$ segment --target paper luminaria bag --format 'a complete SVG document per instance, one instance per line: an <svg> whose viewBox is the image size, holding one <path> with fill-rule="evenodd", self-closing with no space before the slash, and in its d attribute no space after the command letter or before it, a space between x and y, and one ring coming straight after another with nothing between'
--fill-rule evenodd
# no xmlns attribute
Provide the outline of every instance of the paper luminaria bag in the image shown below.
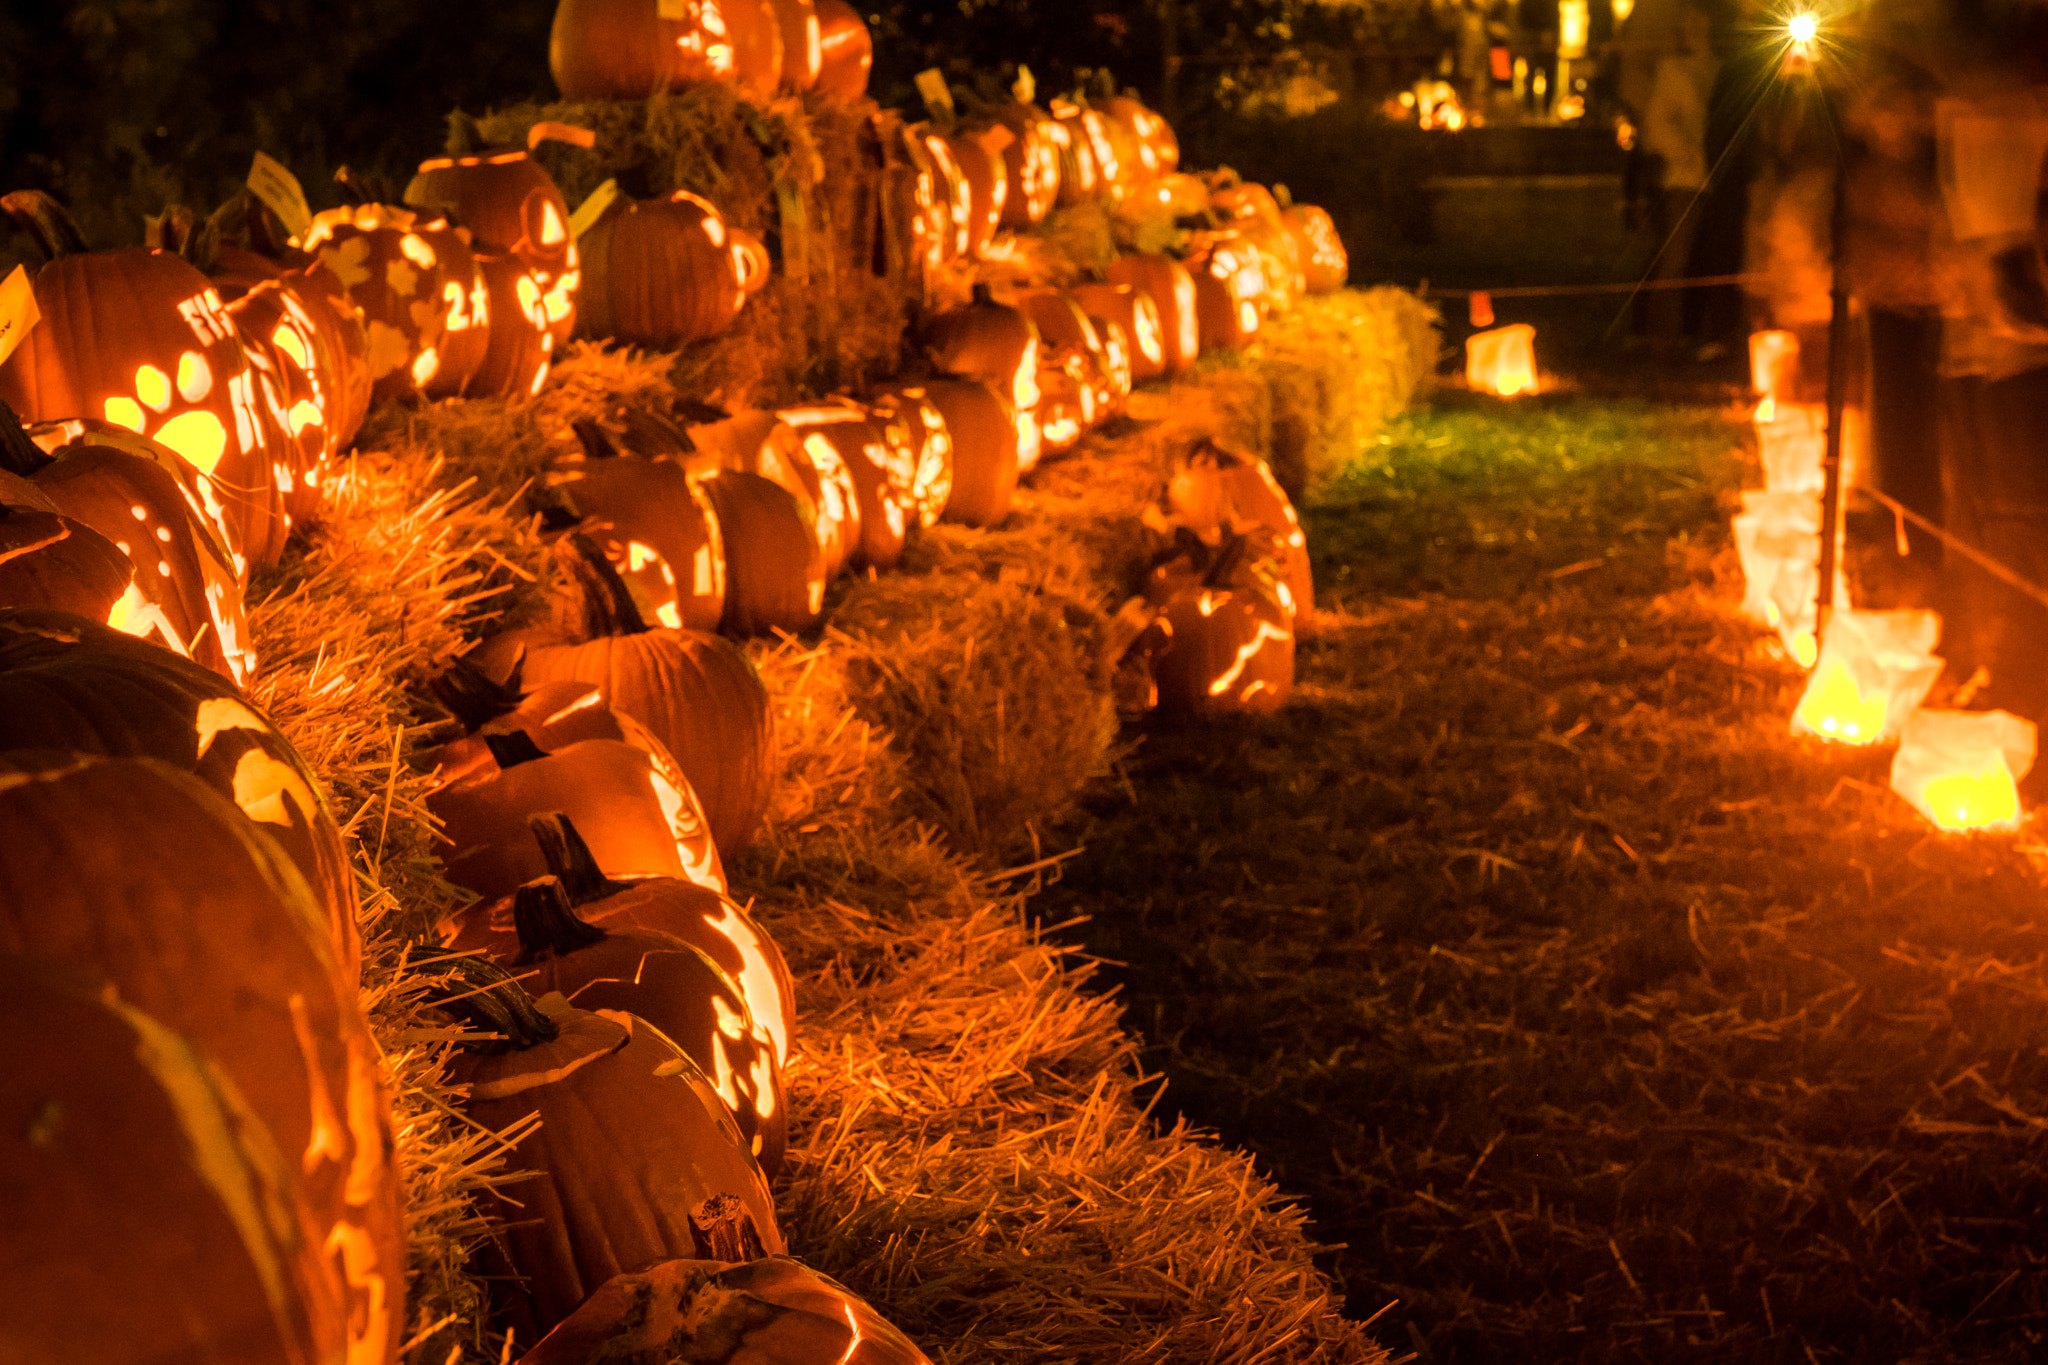
<svg viewBox="0 0 2048 1365"><path fill-rule="evenodd" d="M2014 826L2020 814L2016 782L2030 770L2037 751L2036 725L2002 710L1979 712L1919 710L1906 721L1890 775L1891 788L1945 831Z"/></svg>
<svg viewBox="0 0 2048 1365"><path fill-rule="evenodd" d="M1865 611L1842 609L1831 614L1821 646L1818 661L1794 715L1791 729L1841 743L1869 744L1898 736L1941 672L1943 660L1931 654L1941 631L1939 614L1923 610Z"/></svg>
<svg viewBox="0 0 2048 1365"><path fill-rule="evenodd" d="M1466 342L1467 356L1466 377L1471 390L1491 392L1503 397L1524 393L1538 393L1537 371L1533 348L1534 327L1523 322L1472 334Z"/></svg>

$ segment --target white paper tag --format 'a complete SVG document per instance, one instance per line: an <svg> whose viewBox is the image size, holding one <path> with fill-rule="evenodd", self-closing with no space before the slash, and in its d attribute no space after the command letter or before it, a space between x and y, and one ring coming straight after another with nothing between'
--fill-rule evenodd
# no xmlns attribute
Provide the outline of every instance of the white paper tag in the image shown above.
<svg viewBox="0 0 2048 1365"><path fill-rule="evenodd" d="M0 284L0 364L4 362L41 318L26 268L18 265Z"/></svg>
<svg viewBox="0 0 2048 1365"><path fill-rule="evenodd" d="M291 236L295 238L302 236L311 223L312 214L300 184L294 175L280 163L259 150L255 154L246 183L251 192L275 214Z"/></svg>
<svg viewBox="0 0 2048 1365"><path fill-rule="evenodd" d="M929 68L916 74L914 81L929 113L936 118L949 121L955 117L955 109L950 90L942 73L938 68Z"/></svg>
<svg viewBox="0 0 2048 1365"><path fill-rule="evenodd" d="M572 213L569 226L572 237L580 238L605 212L620 196L621 192L615 179L608 179L595 189Z"/></svg>

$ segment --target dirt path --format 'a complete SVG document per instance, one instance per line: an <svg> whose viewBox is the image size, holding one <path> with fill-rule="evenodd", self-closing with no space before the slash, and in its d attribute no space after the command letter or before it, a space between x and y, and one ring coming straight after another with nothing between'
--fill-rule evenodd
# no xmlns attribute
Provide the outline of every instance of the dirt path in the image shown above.
<svg viewBox="0 0 2048 1365"><path fill-rule="evenodd" d="M1936 837L1885 786L1889 754L1831 750L1786 733L1798 677L1733 610L1739 592L1722 504L1746 480L1736 410L1566 396L1518 407L1448 400L1403 422L1309 517L1325 616L1303 644L1296 700L1265 722L1146 734L1090 807L1082 853L1038 908L1047 921L1087 913L1086 947L1105 958L1173 1109L1247 1147L1311 1208L1356 1317L1398 1300L1373 1330L1430 1361L2037 1360L2048 1300L2033 1223L2048 1191L2040 1134L2048 1129L2048 938L2042 881L2015 839Z"/></svg>

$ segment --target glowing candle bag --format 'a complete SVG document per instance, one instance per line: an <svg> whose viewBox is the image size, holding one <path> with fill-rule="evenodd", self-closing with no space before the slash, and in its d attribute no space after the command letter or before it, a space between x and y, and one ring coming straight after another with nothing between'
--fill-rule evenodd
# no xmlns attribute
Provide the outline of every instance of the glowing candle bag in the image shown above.
<svg viewBox="0 0 2048 1365"><path fill-rule="evenodd" d="M1537 370L1533 347L1534 329L1532 325L1518 323L1471 335L1467 340L1466 377L1469 389L1510 397L1520 393L1538 393Z"/></svg>
<svg viewBox="0 0 2048 1365"><path fill-rule="evenodd" d="M1930 653L1939 639L1940 621L1937 612L1916 610L1858 611L1843 609L1831 614L1814 671L1792 719L1792 730L1847 744L1869 744L1898 736L1939 675L1944 661Z"/></svg>
<svg viewBox="0 0 2048 1365"><path fill-rule="evenodd" d="M1775 491L1819 493L1823 489L1826 422L1824 405L1778 401L1760 406L1754 422L1766 488Z"/></svg>
<svg viewBox="0 0 2048 1365"><path fill-rule="evenodd" d="M1783 329L1754 332L1749 336L1749 351L1753 389L1760 398L1772 403L1781 402L1790 397L1798 378L1800 349L1796 335Z"/></svg>
<svg viewBox="0 0 2048 1365"><path fill-rule="evenodd" d="M1891 770L1890 786L1937 826L1947 830L2015 827L2020 814L2016 783L2030 770L2038 748L2035 724L2001 710L1978 712L1920 710L1907 720Z"/></svg>

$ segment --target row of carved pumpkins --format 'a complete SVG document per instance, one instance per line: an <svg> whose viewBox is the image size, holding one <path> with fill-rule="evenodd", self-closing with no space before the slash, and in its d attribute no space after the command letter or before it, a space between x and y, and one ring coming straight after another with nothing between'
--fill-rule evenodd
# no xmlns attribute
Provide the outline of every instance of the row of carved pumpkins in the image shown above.
<svg viewBox="0 0 2048 1365"><path fill-rule="evenodd" d="M5 1339L23 1359L207 1358L282 1365L379 1365L396 1360L406 1321L406 1253L389 1099L359 1002L356 902L335 819L306 762L232 683L165 650L61 611L6 609L0 619L0 929L0 1029L15 1057L0 1085L4 1158L24 1201L0 1233L9 1290ZM690 786L660 741L590 684L558 681L519 697L456 672L437 689L463 733L427 757L444 773L433 800L455 837L528 842L542 874L508 886L459 856L453 865L489 898L444 928L448 949L416 949L423 990L490 1036L453 1064L472 1119L516 1144L513 1165L538 1173L507 1197L505 1316L533 1337L573 1314L591 1332L585 1299L613 1273L683 1257L704 1277L736 1279L825 1332L871 1340L866 1359L922 1361L918 1351L844 1290L785 1258L767 1187L785 1132L779 1080L793 1004L786 967L769 937L729 899ZM538 1003L490 961L518 966L543 997ZM130 1312L80 1313L117 1294ZM562 806L582 812L589 842Z"/></svg>

